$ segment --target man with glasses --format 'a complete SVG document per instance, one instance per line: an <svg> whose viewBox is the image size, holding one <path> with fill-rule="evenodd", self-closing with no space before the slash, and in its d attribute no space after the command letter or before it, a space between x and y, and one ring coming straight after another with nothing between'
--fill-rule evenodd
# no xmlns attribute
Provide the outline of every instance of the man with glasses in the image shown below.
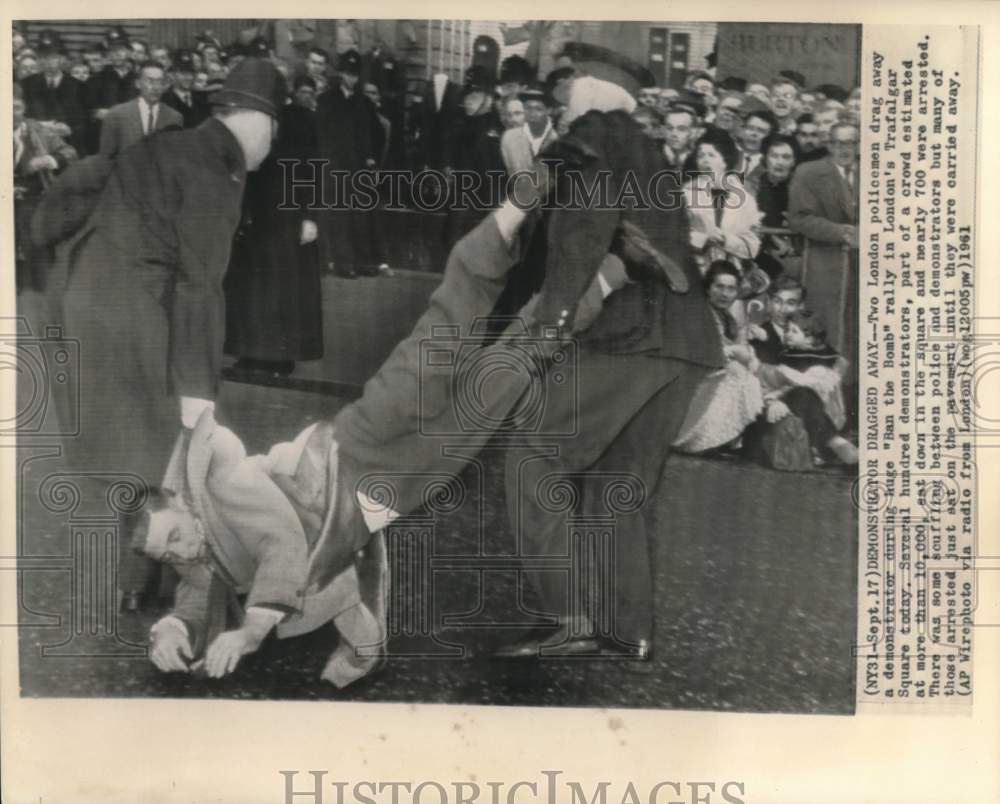
<svg viewBox="0 0 1000 804"><path fill-rule="evenodd" d="M180 113L161 102L166 86L164 67L155 62L146 62L140 67L136 84L140 95L132 100L112 107L105 116L101 129L99 153L112 158L129 146L143 139L153 133L170 127L184 128L184 119Z"/></svg>
<svg viewBox="0 0 1000 804"><path fill-rule="evenodd" d="M772 110L778 121L780 133L793 133L795 129L795 118L799 110L799 87L792 79L780 78L772 82L770 90Z"/></svg>
<svg viewBox="0 0 1000 804"><path fill-rule="evenodd" d="M858 183L859 131L853 124L839 123L830 130L830 156L799 166L791 182L788 218L791 229L805 236L808 248L803 273L812 308L823 316L828 325L828 340L833 347L852 363L855 379L857 375L858 322ZM848 390L849 380L845 379L845 398L853 398Z"/></svg>

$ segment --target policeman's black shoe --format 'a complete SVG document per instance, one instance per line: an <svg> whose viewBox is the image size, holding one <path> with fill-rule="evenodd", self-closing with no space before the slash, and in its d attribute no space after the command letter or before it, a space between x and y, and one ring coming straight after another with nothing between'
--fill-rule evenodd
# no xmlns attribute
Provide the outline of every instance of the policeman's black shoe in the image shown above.
<svg viewBox="0 0 1000 804"><path fill-rule="evenodd" d="M634 643L623 643L612 641L602 641L601 648L601 655L606 657L613 658L619 657L624 660L631 660L635 662L649 662L652 656L652 645L651 640L641 639Z"/></svg>
<svg viewBox="0 0 1000 804"><path fill-rule="evenodd" d="M547 636L537 635L532 638L498 648L494 653L494 657L522 659L563 657L589 655L596 656L600 654L600 647L592 634L592 626L581 617L574 620L561 623L557 630Z"/></svg>
<svg viewBox="0 0 1000 804"><path fill-rule="evenodd" d="M556 635L559 639L552 637L544 639L538 638L526 640L508 645L502 646L494 651L493 656L497 658L514 659L529 659L552 658L591 655L599 655L600 649L597 643L593 638L585 637L569 638L568 633L561 630Z"/></svg>

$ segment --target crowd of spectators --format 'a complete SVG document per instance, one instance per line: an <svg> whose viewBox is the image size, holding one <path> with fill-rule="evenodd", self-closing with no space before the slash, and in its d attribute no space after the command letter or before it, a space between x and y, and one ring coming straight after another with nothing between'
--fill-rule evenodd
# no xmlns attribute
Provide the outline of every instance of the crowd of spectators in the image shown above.
<svg viewBox="0 0 1000 804"><path fill-rule="evenodd" d="M26 235L30 212L53 175L78 157L98 153L110 157L156 131L200 125L211 113L210 98L234 65L247 58L270 58L286 78L289 90L271 157L249 183L230 273L230 352L245 359L289 372L295 361L322 355L319 273L328 269L342 276L390 276L385 237L374 216L358 210L277 213L277 199L284 191L277 160L321 158L346 173L378 169L437 170L441 175L507 173L530 169L547 147L567 131L575 118L589 110L628 112L656 144L664 169L678 171L689 220L691 253L702 271L709 303L717 313L731 367L683 431L680 447L699 452L733 447L758 418L776 424L792 410L807 426L814 458L855 462L853 446L836 435L846 424L840 414L831 416L834 383L829 374L780 364L784 353L797 348L844 356L834 363L850 398L856 379L857 210L856 185L860 91L827 84L809 86L801 73L787 69L765 83L692 71L682 88L644 86L634 95L616 84L587 75L566 56L541 84L533 67L520 56L508 57L495 70L473 63L460 86L443 73L424 81L407 80L399 60L378 48L363 55L350 49L334 58L320 47L306 48L297 64L278 59L264 38L226 47L207 32L182 50L131 38L118 27L109 29L102 43L70 53L54 30L43 30L32 44L14 30L15 180L19 288L40 286L43 271ZM500 184L486 181L477 206L458 210L445 203L444 248L455 242L501 201ZM794 290L811 309L776 313L782 295ZM446 183L420 202L450 199L455 190Z"/></svg>

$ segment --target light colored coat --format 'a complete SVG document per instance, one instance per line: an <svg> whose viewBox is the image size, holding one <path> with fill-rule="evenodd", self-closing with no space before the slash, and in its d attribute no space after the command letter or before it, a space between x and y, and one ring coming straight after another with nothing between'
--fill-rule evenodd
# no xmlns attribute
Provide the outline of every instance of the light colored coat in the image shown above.
<svg viewBox="0 0 1000 804"><path fill-rule="evenodd" d="M531 142L524 126L506 130L501 139L501 154L506 168L509 174L533 169L538 155L532 152ZM539 148L539 153L558 138L554 125L550 126L543 138Z"/></svg>
<svg viewBox="0 0 1000 804"><path fill-rule="evenodd" d="M716 226L715 210L710 187L703 177L698 177L684 184L684 199L690 227L690 242L700 269L703 275L712 261L725 260L738 265L741 259L753 259L760 250L760 240L754 229L759 225L762 216L752 195L744 189L733 175L728 178L730 192L726 200L719 226L725 238L723 245L707 244L708 233Z"/></svg>

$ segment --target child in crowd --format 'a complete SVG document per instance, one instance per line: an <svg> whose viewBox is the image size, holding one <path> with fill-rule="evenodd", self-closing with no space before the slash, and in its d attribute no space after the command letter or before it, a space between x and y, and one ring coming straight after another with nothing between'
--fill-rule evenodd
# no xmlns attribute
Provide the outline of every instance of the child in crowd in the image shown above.
<svg viewBox="0 0 1000 804"><path fill-rule="evenodd" d="M799 310L786 317L783 336L784 347L773 364L762 363L757 372L765 391L765 419L770 424L778 422L792 412L804 425L814 454L821 458L832 453L842 464L855 465L858 461L857 447L839 433L846 421L842 388L843 377L849 363L826 342L826 327L819 316L806 310Z"/></svg>

